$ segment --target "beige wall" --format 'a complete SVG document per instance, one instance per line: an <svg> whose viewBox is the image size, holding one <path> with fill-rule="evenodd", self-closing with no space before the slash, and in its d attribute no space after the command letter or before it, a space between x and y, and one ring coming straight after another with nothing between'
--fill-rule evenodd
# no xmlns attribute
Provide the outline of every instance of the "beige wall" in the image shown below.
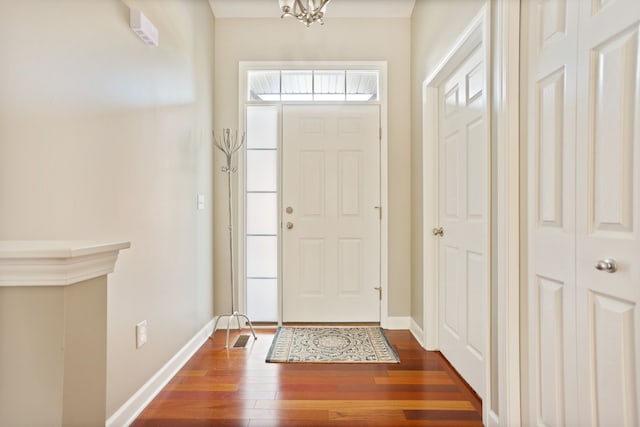
<svg viewBox="0 0 640 427"><path fill-rule="evenodd" d="M412 276L411 295L411 318L423 328L423 253L422 248L423 232L430 233L430 227L423 231L422 222L423 215L422 206L423 177L422 162L422 83L435 69L449 52L460 35L485 4L484 0L416 0L411 22L411 157L412 172L411 177L412 199L411 236L411 272Z"/></svg>
<svg viewBox="0 0 640 427"><path fill-rule="evenodd" d="M320 61L324 60L355 61L388 61L388 126L389 152L388 159L389 181L389 316L409 316L410 304L410 215L411 211L410 168L410 95L409 91L410 63L410 19L328 19L324 26L313 26L309 29L292 19L227 19L216 19L215 98L215 128L229 127L234 128L238 125L238 65L240 61ZM215 283L228 283L227 215L224 204L216 207L214 228L216 258L215 269ZM228 311L230 298L227 286L216 286L216 313ZM218 179L214 190L216 199L223 200L226 195L225 180ZM223 165L223 160L217 153L216 165Z"/></svg>
<svg viewBox="0 0 640 427"><path fill-rule="evenodd" d="M0 221L0 240L26 239L129 240L132 248L121 254L108 284L107 416L111 415L212 318L212 153L210 133L212 129L214 21L207 0L168 0L160 1L0 0ZM129 28L129 5L140 8L160 30L160 48L146 47ZM135 349L135 323L148 319L149 343L140 349ZM206 210L196 211L196 193L206 196Z"/></svg>
<svg viewBox="0 0 640 427"><path fill-rule="evenodd" d="M106 296L107 284L106 275L67 286L40 286L0 287L0 413L0 425L13 427L56 426L104 426L105 416L107 371L106 356L107 334Z"/></svg>
<svg viewBox="0 0 640 427"><path fill-rule="evenodd" d="M0 396L0 425L13 425L17 427L42 426L61 426L63 415L64 355L64 292L60 287L8 288L0 288ZM38 410L33 410L36 401Z"/></svg>

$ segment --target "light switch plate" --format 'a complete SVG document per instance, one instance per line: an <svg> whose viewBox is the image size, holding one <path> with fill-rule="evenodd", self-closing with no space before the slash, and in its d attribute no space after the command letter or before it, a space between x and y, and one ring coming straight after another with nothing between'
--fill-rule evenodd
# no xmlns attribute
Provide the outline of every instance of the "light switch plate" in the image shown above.
<svg viewBox="0 0 640 427"><path fill-rule="evenodd" d="M136 348L138 348L142 347L146 343L148 339L147 332L147 322L148 321L144 320L143 321L137 324L136 327Z"/></svg>

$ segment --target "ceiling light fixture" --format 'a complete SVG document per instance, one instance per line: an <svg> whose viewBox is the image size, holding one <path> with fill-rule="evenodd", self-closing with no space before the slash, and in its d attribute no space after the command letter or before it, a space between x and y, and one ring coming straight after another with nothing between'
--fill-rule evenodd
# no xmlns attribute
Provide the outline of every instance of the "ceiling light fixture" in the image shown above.
<svg viewBox="0 0 640 427"><path fill-rule="evenodd" d="M324 23L323 19L325 14L327 3L331 0L306 0L307 5L305 8L303 0L279 0L279 4L282 11L281 19L287 16L292 16L301 22L302 22L308 27L315 22L319 22L322 26Z"/></svg>

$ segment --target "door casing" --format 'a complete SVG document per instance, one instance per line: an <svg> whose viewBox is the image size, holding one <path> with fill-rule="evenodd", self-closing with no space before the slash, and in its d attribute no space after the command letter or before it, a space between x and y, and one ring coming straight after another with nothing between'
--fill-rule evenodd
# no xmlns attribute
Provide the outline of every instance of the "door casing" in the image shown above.
<svg viewBox="0 0 640 427"><path fill-rule="evenodd" d="M388 272L389 253L388 176L388 124L387 61L243 61L239 63L238 106L238 129L245 129L245 109L247 105L256 104L306 104L301 102L260 103L247 100L247 72L251 70L297 70L321 69L332 70L340 69L349 70L376 70L380 73L379 86L380 123L380 201L382 209L382 215L380 235L380 284L382 288L380 324L382 328L395 329L408 329L408 319L390 316L388 306L389 283ZM240 311L246 309L245 249L243 236L245 235L244 216L245 209L243 192L245 187L243 174L238 174L236 221L238 225L235 229L236 233L238 256L237 276L238 280L238 302ZM280 306L278 310L278 324L282 325L282 284L279 277L278 282L278 299ZM237 163L242 170L246 165L246 160L242 149ZM322 104L321 101L313 104ZM355 101L347 104L356 104ZM278 222L283 222L281 217Z"/></svg>

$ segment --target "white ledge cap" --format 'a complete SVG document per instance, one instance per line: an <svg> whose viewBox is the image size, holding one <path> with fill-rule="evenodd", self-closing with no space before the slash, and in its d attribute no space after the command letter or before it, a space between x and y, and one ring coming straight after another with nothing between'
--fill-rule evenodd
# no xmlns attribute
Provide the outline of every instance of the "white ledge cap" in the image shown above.
<svg viewBox="0 0 640 427"><path fill-rule="evenodd" d="M108 274L113 272L119 251L130 247L130 242L82 241L37 241L0 241L0 286L64 286Z"/></svg>

